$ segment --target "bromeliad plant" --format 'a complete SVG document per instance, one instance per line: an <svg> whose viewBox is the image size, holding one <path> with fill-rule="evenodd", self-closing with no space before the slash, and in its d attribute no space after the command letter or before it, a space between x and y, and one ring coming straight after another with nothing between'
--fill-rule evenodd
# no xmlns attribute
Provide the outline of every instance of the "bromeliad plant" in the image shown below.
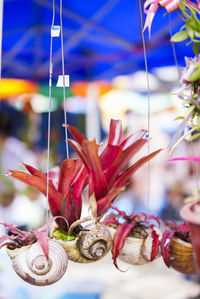
<svg viewBox="0 0 200 299"><path fill-rule="evenodd" d="M53 229L52 235L56 240L66 251L70 260L85 263L95 261L107 254L111 246L111 240L109 232L105 231L104 227L98 227L93 225L83 229L79 224L92 219L88 217L81 219L82 197L82 192L87 184L87 172L83 164L80 159L67 159L63 161L59 172L57 167L49 172L49 187L48 197L50 210L53 216L61 216L54 218L58 225L59 226ZM46 196L47 188L47 175L29 165L24 165L29 172L28 173L21 171L8 171L7 174L25 183L41 192ZM62 216L65 219L63 222Z"/></svg>
<svg viewBox="0 0 200 299"><path fill-rule="evenodd" d="M110 128L107 145L100 155L98 152L100 146L97 145L95 140L90 141L75 128L69 125L68 124L68 129L75 139L76 141L69 139L69 143L77 153L83 162L88 173L89 199L93 195L93 200L95 197L96 204L92 204L96 209L96 216L101 218L108 210L118 194L127 186L131 177L136 171L160 152L162 150L158 150L141 158L132 165L128 167L128 164L134 155L140 151L140 150L148 140L144 138L146 131L142 130L132 134L126 138L123 138L122 124L120 120L114 120L112 119L110 123Z"/></svg>
<svg viewBox="0 0 200 299"><path fill-rule="evenodd" d="M161 242L161 252L165 263L167 267L171 267L180 272L186 274L197 274L197 269L194 261L192 244L191 243L191 239L188 221L181 224L174 223L176 222L165 221L165 223L168 228L163 234Z"/></svg>
<svg viewBox="0 0 200 299"><path fill-rule="evenodd" d="M106 217L103 221L104 224L108 225L111 231L112 235L114 235L112 253L114 265L118 268L117 262L117 258L125 262L135 265L140 265L148 263L159 257L160 233L159 229L158 229L160 222L158 218L153 216L142 213L127 215L125 212L121 211L114 207L112 207L117 213L112 213Z"/></svg>

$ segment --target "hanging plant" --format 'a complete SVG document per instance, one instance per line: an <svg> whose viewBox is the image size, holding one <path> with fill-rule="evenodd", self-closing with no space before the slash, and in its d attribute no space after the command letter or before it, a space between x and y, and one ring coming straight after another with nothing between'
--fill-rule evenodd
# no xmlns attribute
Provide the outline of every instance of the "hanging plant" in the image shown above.
<svg viewBox="0 0 200 299"><path fill-rule="evenodd" d="M152 22L157 11L159 7L164 7L168 13L170 13L177 10L180 14L181 18L185 24L181 27L180 31L173 35L171 39L172 42L180 42L185 40L189 38L194 44L193 50L195 55L199 53L200 23L199 17L200 15L200 4L199 0L196 0L196 3L192 1L188 0L146 0L144 4L144 11L147 15L143 31L148 27L149 33L149 37L150 35Z"/></svg>
<svg viewBox="0 0 200 299"><path fill-rule="evenodd" d="M45 225L36 230L32 229L28 232L20 230L15 226L10 224L1 223L8 231L8 233L0 237L0 248L6 245L6 250L12 261L12 265L15 271L22 279L31 284L39 286L44 286L52 284L58 281L65 274L67 267L68 263L68 259L66 253L62 247L52 240L49 240L47 233L47 225ZM55 219L53 218L51 222Z"/></svg>
<svg viewBox="0 0 200 299"><path fill-rule="evenodd" d="M67 127L70 132L76 140L76 141L69 139L69 143L77 153L82 160L88 173L89 195L90 199L92 194L95 197L97 209L97 217L102 217L108 210L116 197L127 185L131 177L137 170L154 157L161 151L161 149L154 152L141 158L132 165L128 167L128 164L134 155L139 152L142 147L148 140L144 138L146 131L142 130L134 133L126 138L123 137L122 124L120 120L114 120L112 119L110 123L110 128L107 145L101 154L98 155L99 145L97 145L95 140L90 141L75 128L69 125Z"/></svg>
<svg viewBox="0 0 200 299"><path fill-rule="evenodd" d="M165 221L165 224L170 228L164 231L161 243L161 252L165 263L167 267L171 267L180 272L186 274L196 274L197 270L193 255L193 248L191 242L190 233L189 229L188 222L181 224L176 224L175 222Z"/></svg>
<svg viewBox="0 0 200 299"><path fill-rule="evenodd" d="M148 263L152 261L160 256L159 251L160 238L161 234L158 228L160 223L158 218L153 216L142 213L137 214L133 213L130 215L126 215L126 213L117 209L118 208L111 207L118 213L112 213L106 217L103 221L104 224L108 225L113 236L113 244L112 253L114 265L119 269L117 263L117 258L122 261L134 265L142 265Z"/></svg>
<svg viewBox="0 0 200 299"><path fill-rule="evenodd" d="M57 167L49 172L50 181L49 182L49 204L50 210L53 216L61 216L64 218L56 217L57 227L54 227L52 234L56 240L66 250L69 259L77 262L86 263L95 261L107 254L111 246L111 240L109 232L106 233L103 227L99 228L100 227L94 224L84 229L80 224L92 219L88 217L80 220L82 205L82 192L87 184L87 172L80 159L67 159L63 161L59 172ZM7 174L25 183L39 191L46 196L47 184L47 179L46 175L29 165L24 164L29 173L26 173L22 171L8 171Z"/></svg>

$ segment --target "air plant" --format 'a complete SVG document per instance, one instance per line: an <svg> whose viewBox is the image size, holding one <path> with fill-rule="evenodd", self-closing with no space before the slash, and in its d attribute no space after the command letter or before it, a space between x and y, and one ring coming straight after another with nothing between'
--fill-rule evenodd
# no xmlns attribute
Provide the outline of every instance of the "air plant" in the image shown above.
<svg viewBox="0 0 200 299"><path fill-rule="evenodd" d="M111 208L118 212L116 213L112 213L105 217L103 223L109 226L111 230L112 234L114 234L113 242L112 255L114 264L119 270L117 263L117 258L125 262L135 265L141 265L150 262L159 257L159 249L160 241L159 239L160 233L158 229L160 222L158 218L144 213L133 213L130 215L126 215L126 213L114 207Z"/></svg>
<svg viewBox="0 0 200 299"><path fill-rule="evenodd" d="M185 24L181 27L180 31L172 36L171 41L174 42L180 42L186 40L188 37L195 44L193 49L195 54L200 50L198 45L200 36L200 23L199 19L200 11L200 0L193 1L187 0L146 0L144 4L144 11L147 15L144 27L144 29L148 28L150 37L150 34L152 22L157 11L160 6L166 9L167 13L170 13L177 10L181 12L180 18L181 17Z"/></svg>
<svg viewBox="0 0 200 299"><path fill-rule="evenodd" d="M167 267L171 267L178 271L182 273L189 274L196 274L197 272L196 266L194 261L192 244L191 243L191 239L188 222L183 222L185 223L180 224L170 221L164 221L168 228L163 234L161 242L161 252L165 263Z"/></svg>
<svg viewBox="0 0 200 299"><path fill-rule="evenodd" d="M179 75L179 80L181 85L181 89L177 94L179 98L183 101L183 105L186 111L184 116L179 116L175 119L183 119L179 126L174 136L173 136L169 146L171 149L170 154L174 150L181 141L187 137L187 141L189 142L196 139L200 137L200 57L199 55L193 58L189 58L185 57L186 67L180 68ZM182 132L187 126L189 130L186 130L185 134L181 136ZM193 134L189 137L187 136Z"/></svg>
<svg viewBox="0 0 200 299"><path fill-rule="evenodd" d="M107 145L100 155L98 152L100 146L97 145L95 140L90 141L74 127L67 125L68 129L75 139L76 141L69 139L68 142L73 148L82 160L88 173L89 195L89 199L93 195L93 201L96 211L96 216L101 218L108 210L118 194L127 186L131 177L136 171L160 152L162 150L158 150L141 158L132 165L127 167L131 159L143 146L148 140L144 138L146 131L142 130L134 133L126 138L123 138L122 125L121 121L112 119L110 123L110 128Z"/></svg>
<svg viewBox="0 0 200 299"><path fill-rule="evenodd" d="M37 230L31 229L27 232L23 231L19 229L14 225L5 223L1 223L8 231L8 233L0 237L0 248L6 245L6 250L12 261L12 265L15 271L22 279L31 284L39 286L43 286L52 284L59 280L65 274L67 267L68 263L68 259L66 253L63 248L52 240L49 240L47 232L47 224L44 225ZM55 220L53 217L48 224Z"/></svg>

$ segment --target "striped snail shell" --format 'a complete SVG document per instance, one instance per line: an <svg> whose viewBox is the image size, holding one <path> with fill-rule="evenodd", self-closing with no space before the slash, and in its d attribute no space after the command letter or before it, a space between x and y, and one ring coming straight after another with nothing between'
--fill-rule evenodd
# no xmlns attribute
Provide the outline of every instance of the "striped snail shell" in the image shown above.
<svg viewBox="0 0 200 299"><path fill-rule="evenodd" d="M192 244L184 241L177 237L174 237L171 244L170 249L170 266L176 270L177 271L186 274L196 274L198 273L194 260L193 253Z"/></svg>
<svg viewBox="0 0 200 299"><path fill-rule="evenodd" d="M43 286L49 285L54 283L58 281L65 274L67 267L68 263L68 259L66 253L60 245L53 241L49 239L49 259L47 260L41 247L38 242L28 246L24 246L20 248L17 248L12 250L7 248L7 254L11 257L12 261L12 265L16 273L24 280L32 285Z"/></svg>
<svg viewBox="0 0 200 299"><path fill-rule="evenodd" d="M97 224L91 224L84 227L84 230L80 231L78 235L75 239L71 240L63 241L59 239L56 240L66 251L69 259L75 262L83 263L87 263L94 262L102 258L107 254L111 247L112 243L111 235L109 231L105 225Z"/></svg>
<svg viewBox="0 0 200 299"><path fill-rule="evenodd" d="M125 242L123 247L120 251L118 258L120 260L127 263L134 265L142 265L151 262L151 258L152 246L153 239L151 235L151 230L149 229L145 229L145 234L138 235L138 237L130 236L125 239ZM116 231L113 227L109 227L112 236L114 237L114 235ZM157 228L156 231L160 236L162 234L161 233ZM156 257L156 259L160 257L160 253L158 253Z"/></svg>

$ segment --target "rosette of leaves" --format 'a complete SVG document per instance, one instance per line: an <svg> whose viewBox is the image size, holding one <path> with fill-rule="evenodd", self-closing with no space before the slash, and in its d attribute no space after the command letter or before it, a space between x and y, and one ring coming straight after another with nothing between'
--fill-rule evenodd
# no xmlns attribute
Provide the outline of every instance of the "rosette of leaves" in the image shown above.
<svg viewBox="0 0 200 299"><path fill-rule="evenodd" d="M165 221L166 226L168 227L163 234L161 242L161 252L165 263L167 267L171 267L180 272L186 274L196 274L197 272L196 266L194 261L193 252L190 235L189 227L189 223L187 222L180 224L170 221Z"/></svg>
<svg viewBox="0 0 200 299"><path fill-rule="evenodd" d="M88 176L87 182L89 186L88 190L89 194L89 199L93 194L93 206L95 206L94 211L96 208L97 217L102 217L108 210L118 194L125 189L125 188L130 181L131 176L146 163L156 156L161 150L160 149L140 158L134 163L128 167L130 161L148 141L145 137L146 131L142 130L136 132L127 137L123 136L122 124L120 120L111 119L108 141L103 151L99 154L99 145L96 144L96 140L89 140L74 127L69 125L67 127L70 132L76 141L69 139L69 143L79 156L85 166Z"/></svg>
<svg viewBox="0 0 200 299"><path fill-rule="evenodd" d="M144 213L132 213L131 215L127 215L124 211L120 211L118 208L112 207L117 213L112 213L105 217L105 218L102 222L107 225L115 229L113 241L112 256L114 265L119 269L117 263L117 258L125 262L135 265L141 265L152 261L158 257L160 241L159 238L160 233L158 229L160 223L159 218L152 215L148 215Z"/></svg>

